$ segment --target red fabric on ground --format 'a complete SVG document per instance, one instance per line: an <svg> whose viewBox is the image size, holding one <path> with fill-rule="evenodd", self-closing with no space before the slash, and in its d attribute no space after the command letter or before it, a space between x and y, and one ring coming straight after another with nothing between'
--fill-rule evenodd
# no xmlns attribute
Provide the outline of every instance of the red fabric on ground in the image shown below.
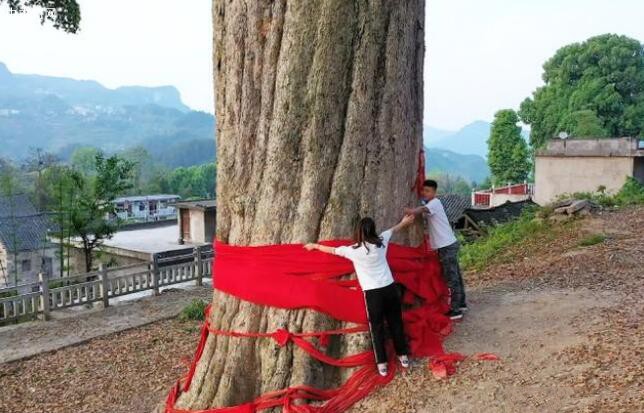
<svg viewBox="0 0 644 413"><path fill-rule="evenodd" d="M350 260L316 251L308 252L299 244L246 247L232 246L218 242L215 245L216 257L213 270L215 289L256 304L288 309L312 309L357 326L339 330L293 334L284 330L264 333L221 331L207 322L204 326L199 346L189 372L182 385L178 383L169 394L166 405L166 413L188 413L174 407L180 393L189 389L196 366L209 334L274 340L281 346L293 344L318 360L337 367L358 368L345 383L336 389L322 390L304 386L298 386L263 395L243 405L226 408L216 408L189 413L248 413L280 406L285 413L336 413L344 411L378 387L392 381L397 365L390 361L390 374L381 378L375 370L373 352L369 351L337 359L328 355L306 338L316 337L323 348L330 335L348 334L367 330L367 320L363 295L356 280L341 280L340 278L354 271ZM396 281L406 287L404 302L410 305L403 313L406 333L410 340L411 356L443 356L442 338L451 331L451 322L443 315L447 310L448 290L441 276L437 255L423 246L414 248L391 244L388 253L388 260ZM451 370L447 360L436 359L436 367ZM323 244L331 246L348 245L350 241L330 241ZM300 403L308 400L325 401L322 405L313 406Z"/></svg>

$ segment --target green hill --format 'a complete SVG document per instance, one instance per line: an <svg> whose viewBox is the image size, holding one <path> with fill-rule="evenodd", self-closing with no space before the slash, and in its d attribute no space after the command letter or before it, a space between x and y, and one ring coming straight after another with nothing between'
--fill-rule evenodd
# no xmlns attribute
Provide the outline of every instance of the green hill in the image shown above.
<svg viewBox="0 0 644 413"><path fill-rule="evenodd" d="M166 150L177 152L177 146L184 144L203 149L205 141L213 142L215 121L212 115L202 112L192 111L181 102L179 92L172 86L153 88L142 87L106 88L97 82L33 75L14 75L0 62L0 136L2 140L2 155L10 158L19 159L28 154L30 148L39 147L52 152L66 151L69 146L93 146L112 153L138 144L154 149L157 153ZM214 154L214 149L203 154ZM184 161L175 161L181 165Z"/></svg>
<svg viewBox="0 0 644 413"><path fill-rule="evenodd" d="M478 155L464 155L443 149L435 148L425 148L426 154L426 170L428 173L432 172L443 172L462 177L471 182L481 183L488 177L490 173L486 162L484 158Z"/></svg>

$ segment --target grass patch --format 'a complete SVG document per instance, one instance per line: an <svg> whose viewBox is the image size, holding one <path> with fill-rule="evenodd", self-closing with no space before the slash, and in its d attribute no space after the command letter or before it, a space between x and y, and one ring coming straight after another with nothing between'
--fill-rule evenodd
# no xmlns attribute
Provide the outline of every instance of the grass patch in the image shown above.
<svg viewBox="0 0 644 413"><path fill-rule="evenodd" d="M193 299L191 303L184 307L180 314L179 319L183 321L193 320L196 321L204 321L205 317L204 313L207 306L206 302L200 299Z"/></svg>
<svg viewBox="0 0 644 413"><path fill-rule="evenodd" d="M590 246L602 243L606 240L606 236L603 234L595 234L586 238L579 242L578 246L585 247Z"/></svg>
<svg viewBox="0 0 644 413"><path fill-rule="evenodd" d="M561 199L567 198L586 199L590 200L604 207L622 207L632 205L639 205L644 204L644 185L640 184L637 180L632 177L628 177L625 183L618 193L611 195L605 193L605 187L599 187L596 192L580 192L562 196Z"/></svg>
<svg viewBox="0 0 644 413"><path fill-rule="evenodd" d="M470 243L466 244L461 248L460 255L460 263L465 270L473 269L478 270L483 268L503 254L509 248L519 243L528 238L534 237L547 231L551 228L551 224L542 219L535 219L536 210L526 210L519 218L513 221L489 228L488 233L482 237Z"/></svg>

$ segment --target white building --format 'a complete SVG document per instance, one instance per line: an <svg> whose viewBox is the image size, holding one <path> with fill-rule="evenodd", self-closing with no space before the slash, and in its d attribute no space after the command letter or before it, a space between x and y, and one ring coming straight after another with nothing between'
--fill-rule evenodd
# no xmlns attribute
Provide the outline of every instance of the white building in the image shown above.
<svg viewBox="0 0 644 413"><path fill-rule="evenodd" d="M176 218L176 211L175 204L181 197L177 195L157 194L158 195L135 196L116 198L113 202L116 206L116 214L121 220L139 222L156 221Z"/></svg>

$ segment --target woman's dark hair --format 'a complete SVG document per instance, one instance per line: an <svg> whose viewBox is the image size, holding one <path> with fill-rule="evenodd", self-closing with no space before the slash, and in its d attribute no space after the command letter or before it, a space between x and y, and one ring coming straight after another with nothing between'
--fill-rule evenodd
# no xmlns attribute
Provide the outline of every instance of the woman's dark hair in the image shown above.
<svg viewBox="0 0 644 413"><path fill-rule="evenodd" d="M366 243L375 244L378 248L383 247L382 238L378 234L376 230L376 226L374 220L369 217L363 217L359 222L356 228L354 236L354 240L356 243L353 248L358 248L363 245L369 253L369 249Z"/></svg>

